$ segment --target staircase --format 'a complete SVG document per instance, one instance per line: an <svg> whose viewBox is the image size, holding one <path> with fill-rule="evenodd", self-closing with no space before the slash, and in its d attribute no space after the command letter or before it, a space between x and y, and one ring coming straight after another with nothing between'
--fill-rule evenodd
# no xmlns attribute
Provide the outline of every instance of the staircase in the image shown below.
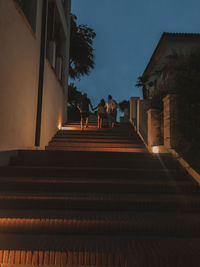
<svg viewBox="0 0 200 267"><path fill-rule="evenodd" d="M157 155L149 153L133 129L130 124L119 124L113 129L107 128L97 129L97 124L89 124L89 127L81 131L79 124L66 124L64 130L59 130L45 150L19 151L18 156L12 159L9 166L0 168L0 264L14 265L91 266L170 267L199 266L200 250L200 203L199 186L192 180L172 157L167 154Z"/></svg>

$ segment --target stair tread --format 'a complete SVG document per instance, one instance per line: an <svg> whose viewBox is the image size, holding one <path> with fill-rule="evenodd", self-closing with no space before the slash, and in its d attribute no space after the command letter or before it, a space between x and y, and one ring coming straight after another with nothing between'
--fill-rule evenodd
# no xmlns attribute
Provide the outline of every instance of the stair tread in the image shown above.
<svg viewBox="0 0 200 267"><path fill-rule="evenodd" d="M82 147L92 147L109 148L116 148L120 147L125 148L144 148L144 146L143 144L127 143L117 143L111 142L107 143L103 142L91 142L93 141L87 142L89 141L85 142L80 141L78 142L66 142L62 141L58 142L53 140L49 143L48 147L50 146L65 147L69 147L78 146L79 148Z"/></svg>
<svg viewBox="0 0 200 267"><path fill-rule="evenodd" d="M29 151L21 150L16 158L13 158L9 166L0 168L0 251L6 249L32 251L38 250L45 251L53 251L65 253L65 259L70 259L70 253L83 253L73 256L74 266L81 259L81 255L85 254L82 266L100 266L95 264L94 253L101 253L101 262L108 261L101 266L124 266L125 261L129 262L129 266L135 266L146 267L150 261L153 266L197 266L192 264L198 262L200 254L199 248L200 238L200 204L199 187L168 153L155 156L149 152L130 124L119 124L113 129L108 128L97 129L97 123L89 124L89 128L80 131L80 123L64 124L65 129L59 130L45 150ZM65 265L70 264L65 260ZM114 259L118 260L117 265Z"/></svg>
<svg viewBox="0 0 200 267"><path fill-rule="evenodd" d="M74 156L76 157L80 155L82 157L86 155L93 157L100 157L100 158L108 156L108 158L112 157L113 158L125 158L123 157L130 158L139 158L144 160L147 159L158 160L158 158L156 155L156 154L149 153L148 151L144 151L143 153L129 153L123 152L125 153L117 152L111 152L109 153L101 151L75 151L70 152L68 151L59 151L37 150L19 150L19 156L20 156L24 155L25 157L28 155L36 155L34 156L42 155L46 157L47 156L53 156L62 158L71 155L69 156ZM171 159L172 161L173 157L170 154L166 153L164 153L159 155L159 158L164 159Z"/></svg>
<svg viewBox="0 0 200 267"><path fill-rule="evenodd" d="M105 177L99 178L90 179L72 178L48 177L18 177L12 176L8 177L0 176L0 185L2 181L3 182L16 182L37 183L60 183L65 184L65 183L69 184L73 183L74 184L89 184L87 183L94 184L106 184L135 185L161 185L166 186L164 185L179 186L194 186L200 189L199 185L195 182L191 180L182 181L164 180L165 181L156 180L150 179L152 180L142 180L140 179L136 180L132 180L124 178L120 179L108 178Z"/></svg>
<svg viewBox="0 0 200 267"><path fill-rule="evenodd" d="M90 236L94 234L106 235L119 234L127 235L128 234L133 234L136 236L143 234L150 236L157 235L170 237L169 236L175 233L177 237L181 235L183 237L189 236L192 237L200 237L200 215L196 214L179 215L173 214L163 216L162 214L154 214L155 217L146 214L122 216L117 215L113 216L107 215L89 217L85 216L70 217L54 218L33 218L35 217L28 218L24 217L18 218L0 218L0 233L8 233L10 232L15 233L20 232L24 234L32 233L39 234L48 234L52 235L59 234L63 234L67 235L72 234L87 234Z"/></svg>
<svg viewBox="0 0 200 267"><path fill-rule="evenodd" d="M46 166L42 165L44 166L12 166L0 167L1 171L5 170L9 170L32 169L48 169L53 170L51 169L62 170L72 170L95 171L104 171L104 170L113 172L114 171L118 172L119 171L131 171L133 172L137 170L145 173L148 172L158 173L159 172L163 172L166 170L163 170L162 166L158 166L159 168L154 169L147 167L146 169L144 168L138 167L140 168L136 168L133 166L118 167L113 167L91 166L51 166ZM168 171L170 173L178 173L185 174L185 171L183 170L172 169L168 170L165 171Z"/></svg>
<svg viewBox="0 0 200 267"><path fill-rule="evenodd" d="M51 220L55 222L58 220L62 222L74 220L80 221L84 220L89 221L99 221L103 222L104 220L108 222L111 221L119 221L126 222L131 221L135 222L142 221L147 224L151 221L151 223L155 223L159 221L167 222L168 219L172 223L178 224L181 223L177 220L183 221L179 227L184 226L185 222L191 223L199 223L200 219L200 215L199 212L187 212L181 213L172 211L166 212L157 212L153 211L151 212L117 211L99 211L98 213L94 211L70 210L38 210L40 211L12 209L8 210L0 209L0 224L2 224L4 220L8 220L12 223L16 220L23 219L30 223L40 221L44 223L47 222L48 224Z"/></svg>
<svg viewBox="0 0 200 267"><path fill-rule="evenodd" d="M147 193L144 194L140 193L138 194L134 193L111 193L99 192L101 193L95 192L96 193L90 192L53 192L55 193L45 191L41 192L29 192L21 190L17 192L10 191L6 191L0 192L0 199L27 199L45 199L49 200L53 199L62 200L72 200L77 201L82 200L86 200L93 201L91 200L104 201L113 201L120 202L120 201L124 202L128 201L137 202L149 202L149 203L153 202L158 203L162 201L172 203L172 202L183 203L188 203L188 201L194 201L200 203L200 199L199 194L183 194L181 191L179 195L173 194L168 194L168 195Z"/></svg>
<svg viewBox="0 0 200 267"><path fill-rule="evenodd" d="M55 235L53 236L41 235L39 239L37 235L27 235L23 236L6 234L1 234L0 247L10 247L14 250L15 249L19 249L18 244L20 243L22 249L29 250L49 250L58 251L62 250L83 251L83 249L89 251L117 251L119 254L119 250L122 251L127 252L127 250L136 255L140 252L142 255L149 254L154 254L155 257L159 256L160 252L175 256L174 254L178 255L180 252L183 258L184 254L189 255L193 255L194 251L199 258L200 254L199 249L200 238L189 238L167 237L146 237L124 236L103 236L95 235L92 237L88 238L88 235L67 236L59 236ZM43 238L43 242L41 242L41 238Z"/></svg>
<svg viewBox="0 0 200 267"><path fill-rule="evenodd" d="M153 222L155 217L155 220L162 220L164 221L168 219L176 223L176 219L180 220L183 219L187 220L192 223L192 219L193 221L198 222L200 218L199 212L186 212L182 213L175 211L162 212L162 211L157 212L153 211L147 211L145 212L141 211L134 212L136 211L97 211L99 212L88 210L65 210L67 209L61 210L48 210L43 209L34 211L35 210L23 209L0 209L0 220L7 219L5 218L12 219L26 219L49 220L47 221L59 219L60 220L114 220L124 221L133 220L144 220L142 221L150 220ZM182 225L186 221L182 220Z"/></svg>
<svg viewBox="0 0 200 267"><path fill-rule="evenodd" d="M64 146L46 146L46 150L62 150L67 151L65 150L72 151L99 151L116 152L144 152L147 150L144 148L129 148L111 147L82 147Z"/></svg>
<svg viewBox="0 0 200 267"><path fill-rule="evenodd" d="M143 169L130 167L130 168L125 167L121 168L108 167L104 168L99 167L77 166L23 166L22 165L18 166L0 167L0 176L8 177L11 176L36 176L43 177L41 176L56 177L65 177L72 178L74 177L79 178L96 177L101 178L99 177L110 178L108 177L115 178L120 178L122 179L125 175L125 178L133 179L142 178L151 180L151 178L156 179L160 178L161 179L169 179L173 180L180 179L187 179L187 174L183 171L173 169L165 171L162 169L151 169L147 167ZM151 174L151 176L148 175Z"/></svg>

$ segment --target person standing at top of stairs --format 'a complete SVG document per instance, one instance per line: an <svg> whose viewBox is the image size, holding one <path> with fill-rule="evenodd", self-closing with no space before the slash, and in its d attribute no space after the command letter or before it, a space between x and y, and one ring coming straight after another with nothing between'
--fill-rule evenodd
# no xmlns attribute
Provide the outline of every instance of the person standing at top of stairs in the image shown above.
<svg viewBox="0 0 200 267"><path fill-rule="evenodd" d="M110 127L114 128L116 123L117 111L118 106L117 102L113 99L112 100L112 96L110 94L108 97L108 101L106 103L106 110L108 118L109 124Z"/></svg>
<svg viewBox="0 0 200 267"><path fill-rule="evenodd" d="M98 108L97 114L98 116L98 128L102 128L103 119L106 118L106 111L105 100L103 99L102 98L100 102L94 109L93 107L93 111Z"/></svg>
<svg viewBox="0 0 200 267"><path fill-rule="evenodd" d="M83 130L83 123L85 119L86 122L86 128L88 128L89 112L89 105L93 110L93 106L90 99L88 98L86 93L85 92L82 96L81 102L79 106L78 104L79 111L80 109L81 120L80 122L81 126L81 130Z"/></svg>

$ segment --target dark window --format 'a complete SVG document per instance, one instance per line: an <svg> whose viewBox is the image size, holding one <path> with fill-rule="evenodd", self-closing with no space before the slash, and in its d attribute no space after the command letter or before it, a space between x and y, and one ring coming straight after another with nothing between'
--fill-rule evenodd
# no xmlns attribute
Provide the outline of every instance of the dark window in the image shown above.
<svg viewBox="0 0 200 267"><path fill-rule="evenodd" d="M48 13L47 30L47 39L50 40L54 40L55 38L55 16L56 12L55 5L53 2L49 2L48 7Z"/></svg>
<svg viewBox="0 0 200 267"><path fill-rule="evenodd" d="M64 46L66 42L65 37L64 31L61 23L58 11L56 7L55 2L49 0L48 9L47 32L47 41L46 52L46 56L49 62L53 68L57 77L61 82L63 84L65 83L63 82L65 77L63 73L65 71L64 58L65 55L64 50Z"/></svg>
<svg viewBox="0 0 200 267"><path fill-rule="evenodd" d="M36 21L37 5L37 0L17 0L17 1L22 9L31 27L34 32L36 31Z"/></svg>

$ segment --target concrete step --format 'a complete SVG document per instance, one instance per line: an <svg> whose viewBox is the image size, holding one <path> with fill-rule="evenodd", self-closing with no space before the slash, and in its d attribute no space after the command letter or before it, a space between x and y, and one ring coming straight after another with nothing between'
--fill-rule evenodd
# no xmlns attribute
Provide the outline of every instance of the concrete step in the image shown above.
<svg viewBox="0 0 200 267"><path fill-rule="evenodd" d="M121 137L119 138L126 137L124 138L129 137L137 138L137 140L139 140L138 136L132 131L127 132L126 130L117 131L115 130L111 130L109 129L105 131L106 130L100 130L102 129L96 130L91 130L87 129L89 130L69 130L71 131L65 130L59 130L57 133L57 135L70 135L77 136L75 135L84 136L91 136L96 137L94 136L105 137L112 137L110 136L117 137Z"/></svg>
<svg viewBox="0 0 200 267"><path fill-rule="evenodd" d="M127 127L132 128L132 126L130 122L125 122L121 123L120 121L120 123L116 122L116 127L118 128L122 128ZM79 121L73 122L75 121L70 121L65 123L64 122L63 126L69 126L74 125L74 126L78 125L79 127L80 123ZM97 122L90 122L88 123L89 127L91 125L97 126L98 125ZM106 125L108 125L108 122L106 121L103 123Z"/></svg>
<svg viewBox="0 0 200 267"><path fill-rule="evenodd" d="M197 213L184 214L170 213L165 214L161 213L154 213L152 218L152 214L140 213L128 214L124 217L124 213L120 214L117 214L112 213L108 215L106 214L97 215L89 218L86 216L82 216L63 218L0 218L0 234L10 233L23 235L26 234L32 234L39 235L43 234L54 235L89 235L87 236L96 235L130 235L139 236L143 235L148 236L158 236L167 237L171 236L182 237L189 237L200 238L200 215Z"/></svg>
<svg viewBox="0 0 200 267"><path fill-rule="evenodd" d="M69 140L80 140L78 139L85 140L103 141L107 142L108 141L122 141L120 140L128 141L130 140L131 142L142 143L142 141L138 138L140 137L130 136L120 136L106 135L108 136L102 135L83 135L80 133L79 135L78 133L74 135L65 133L66 134L57 134L53 137L60 140L66 139Z"/></svg>
<svg viewBox="0 0 200 267"><path fill-rule="evenodd" d="M55 193L37 192L30 194L30 192L25 192L21 191L16 194L12 192L1 192L0 197L0 209L15 209L31 209L35 210L44 209L52 209L78 210L109 211L120 211L161 212L192 212L200 212L200 200L199 196L185 194L181 195L170 195L136 194L99 193L81 193L77 192L71 193Z"/></svg>
<svg viewBox="0 0 200 267"><path fill-rule="evenodd" d="M12 166L14 167L6 166L0 168L0 177L10 177L8 176L17 177L46 177L51 178L55 177L76 178L99 178L130 179L141 179L148 180L155 179L173 181L184 180L188 180L187 176L184 171L174 170L166 171L166 172L161 169L154 169L156 170L148 169L122 168L102 168L80 167L37 167L26 167L19 166L21 167Z"/></svg>
<svg viewBox="0 0 200 267"><path fill-rule="evenodd" d="M62 252L67 253L67 257L63 257L63 265L66 259L68 259L74 254L78 260L82 259L87 260L88 266L113 266L107 260L109 255L110 259L114 259L114 255L115 253L119 255L124 254L126 258L121 265L114 264L114 266L138 266L133 263L138 262L140 267L151 266L159 267L180 266L190 266L195 267L194 263L198 261L199 253L198 246L199 238L178 238L148 237L134 238L133 236L127 237L115 236L102 237L96 236L88 240L87 236L66 237L64 236L43 236L43 242L40 242L37 236L32 235L28 236L22 236L21 240L19 235L13 236L5 233L2 237L0 245L5 242L6 247L12 247L13 250L18 250L17 245L21 242L23 249L27 251L26 257L30 261L30 265L34 262L33 258L37 258L39 263L39 251L44 252L44 251L49 252L46 254L48 261L54 259L54 266L57 259L59 258L54 254L60 254L60 260L61 258ZM91 259L97 259L97 253L101 253L102 261L104 256L106 260L102 265L97 265L96 261L92 264ZM4 263L9 261L9 255L11 250L9 250L5 256L1 258L4 259ZM86 261L85 261L79 265L75 264L73 266L85 266ZM57 249L53 251L53 243ZM32 254L36 249L37 255ZM132 263L132 265L127 265L127 262ZM80 257L79 253L85 253ZM131 262L131 259L135 259L135 261ZM149 265L148 263L153 263L153 265Z"/></svg>
<svg viewBox="0 0 200 267"><path fill-rule="evenodd" d="M66 124L67 130L60 130L45 151L20 151L17 157L12 159L12 165L0 168L0 264L14 264L16 259L17 264L47 265L84 266L119 266L142 267L197 266L200 254L199 250L200 224L200 206L199 187L179 166L170 155L154 155L148 152L137 135L129 124L120 124L114 129L107 128L97 129L95 124L90 124L88 128L81 131L80 124Z"/></svg>
<svg viewBox="0 0 200 267"><path fill-rule="evenodd" d="M120 138L122 139L116 138L117 139L109 138L105 138L99 137L101 138L96 138L86 137L88 138L78 137L80 138L74 137L75 138L71 137L54 137L51 142L55 142L74 143L93 143L108 144L106 143L113 144L111 143L118 144L135 144L135 140L130 138L126 139ZM142 143L139 144L142 145ZM137 145L139 145L138 143Z"/></svg>
<svg viewBox="0 0 200 267"><path fill-rule="evenodd" d="M129 123L117 123L116 122L114 130L115 129L119 129L117 130L124 129L133 129L132 125ZM63 128L64 127L80 128L80 122L75 123L73 122L69 123L67 123L63 124ZM104 130L102 129L107 129L111 130L114 128L110 128L109 124L108 122L104 120L103 127L100 129ZM97 122L89 122L88 124L88 128L92 127L96 127L96 130L98 126ZM84 125L85 127L85 122Z"/></svg>
<svg viewBox="0 0 200 267"><path fill-rule="evenodd" d="M122 152L124 153L116 152L110 152L110 153L98 151L62 151L30 150L19 150L18 155L19 156L25 158L29 157L36 158L36 159L39 157L47 159L60 160L66 159L67 160L71 159L76 160L82 160L86 158L95 160L93 159L100 160L98 159L117 160L125 161L128 160L133 160L135 161L140 160L145 162L147 160L155 161L160 162L173 161L173 157L171 155L167 154L157 155L159 154L153 154L146 151L142 153L129 153Z"/></svg>
<svg viewBox="0 0 200 267"><path fill-rule="evenodd" d="M70 236L66 238L66 236L52 236L42 235L39 239L37 235L26 235L22 236L16 235L4 234L1 239L0 246L4 241L4 246L13 248L8 250L1 250L1 261L2 265L14 264L23 265L27 264L32 265L49 265L53 266L57 265L70 266L82 266L86 267L90 266L106 267L118 266L161 267L177 266L186 267L196 267L200 256L198 246L200 241L199 238L155 237L136 237L132 236L128 237L118 236L109 236L105 237L97 236L88 239L88 236L84 236L78 235L74 237ZM24 249L19 250L17 245L19 242ZM42 243L40 238L44 241ZM55 248L53 250L53 243Z"/></svg>
<svg viewBox="0 0 200 267"><path fill-rule="evenodd" d="M17 192L18 191L25 190L28 192L94 192L101 193L99 192L108 193L137 193L170 194L180 194L184 193L193 194L199 194L200 190L198 185L194 183L190 182L184 182L182 181L178 182L162 181L164 182L159 181L123 180L122 179L117 181L114 179L91 179L86 180L80 179L61 179L57 178L53 179L36 178L28 177L23 178L21 177L0 177L0 192L9 191Z"/></svg>
<svg viewBox="0 0 200 267"><path fill-rule="evenodd" d="M48 167L46 166L67 167L87 167L108 168L112 168L116 166L119 168L124 168L147 169L163 169L163 171L166 171L172 169L181 169L181 166L177 163L179 162L168 160L170 161L165 161L163 164L159 161L151 160L151 159L143 161L139 159L134 160L130 159L125 160L119 159L114 160L110 159L90 159L84 158L81 160L77 160L61 158L58 159L54 157L52 158L41 157L41 156L34 158L30 156L26 157L27 158L23 157L17 156L19 157L12 158L10 163L13 167L14 165L21 166L41 166Z"/></svg>
<svg viewBox="0 0 200 267"><path fill-rule="evenodd" d="M141 153L148 151L144 148L129 148L111 147L88 147L64 146L46 146L45 149L48 150L66 151L91 151L114 152L136 152L138 153L143 152Z"/></svg>
<svg viewBox="0 0 200 267"><path fill-rule="evenodd" d="M128 130L127 129L121 130L117 130L116 132L116 129L111 130L109 129L92 129L82 130L78 129L80 130L58 130L57 133L59 136L64 135L75 135L89 136L87 135L96 136L106 136L111 137L111 136L120 138L125 137L123 138L131 137L135 138L139 140L141 139L139 137L135 132L134 133L132 129Z"/></svg>
<svg viewBox="0 0 200 267"><path fill-rule="evenodd" d="M13 244L11 245L11 235L7 234L2 236L2 241L6 241L5 243L7 247L12 246L14 250L2 250L2 263L7 266L10 262L19 264L52 265L52 266L61 264L67 266L82 266L86 267L91 266L108 267L117 266L137 266L144 267L148 266L161 267L178 266L189 267L187 266L195 267L199 257L198 246L199 239L191 238L161 238L157 237L153 238L113 237L100 237L96 236L91 240L87 240L88 237L84 236L68 237L69 238L55 236L51 237L43 236L44 241L40 243L36 235L26 236L21 238L17 235L13 237ZM16 244L20 242L25 249L18 252ZM52 243L57 247L56 251L52 250ZM103 246L105 249L103 252Z"/></svg>
<svg viewBox="0 0 200 267"><path fill-rule="evenodd" d="M65 134L61 135L56 134L52 140L69 141L85 141L102 142L117 142L115 143L122 142L127 142L138 144L143 144L142 141L137 138L133 137L114 136L96 135L84 135L80 134L74 135L69 135Z"/></svg>
<svg viewBox="0 0 200 267"><path fill-rule="evenodd" d="M147 152L143 153L142 152L138 153L114 152L109 152L109 153L101 151L51 151L45 150L47 151L41 150L20 150L17 156L12 159L11 163L15 164L15 163L24 161L25 162L40 162L46 164L48 161L53 167L54 163L56 164L68 164L68 162L73 165L77 164L81 166L82 164L86 166L100 163L101 167L103 167L108 165L112 166L114 163L116 167L117 166L133 166L137 165L138 166L142 165L143 167L150 164L153 166L162 166L163 169L170 168L178 167L181 165L177 161L173 160L172 156L168 154L164 154L160 155L148 153Z"/></svg>
<svg viewBox="0 0 200 267"><path fill-rule="evenodd" d="M143 144L126 143L104 142L85 142L81 141L75 142L66 142L61 140L59 141L55 141L54 139L49 143L48 147L64 147L62 148L69 147L77 147L82 148L80 147L95 148L130 148L137 149L137 148L141 149L146 150Z"/></svg>

